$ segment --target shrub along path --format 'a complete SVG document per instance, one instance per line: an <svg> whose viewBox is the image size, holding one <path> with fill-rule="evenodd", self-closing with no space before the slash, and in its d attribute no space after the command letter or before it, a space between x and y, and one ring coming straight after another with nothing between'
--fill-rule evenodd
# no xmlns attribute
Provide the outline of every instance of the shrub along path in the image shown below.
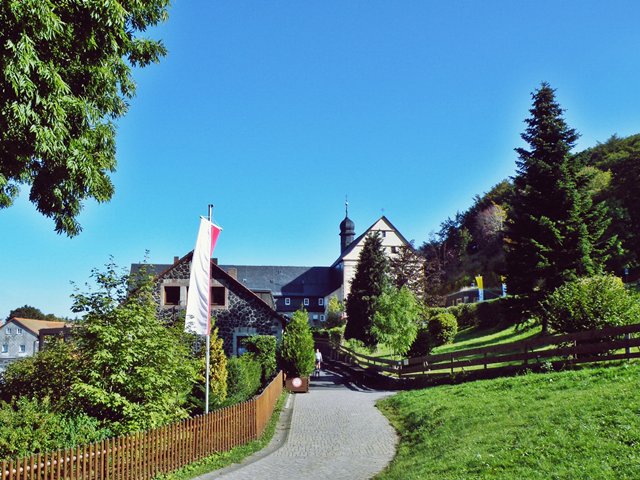
<svg viewBox="0 0 640 480"><path fill-rule="evenodd" d="M309 393L292 395L292 412L288 434L278 449L278 434L267 449L268 455L258 454L237 465L202 476L197 480L210 480L214 479L237 480L267 478L290 479L369 479L384 468L393 458L397 441L396 433L384 416L375 408L375 402L391 393L359 389L333 372L323 371L320 379L313 379Z"/></svg>

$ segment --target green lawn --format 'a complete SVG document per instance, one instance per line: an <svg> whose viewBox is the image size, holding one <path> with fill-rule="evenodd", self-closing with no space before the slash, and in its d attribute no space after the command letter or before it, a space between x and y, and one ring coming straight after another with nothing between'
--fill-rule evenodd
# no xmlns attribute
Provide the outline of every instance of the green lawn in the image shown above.
<svg viewBox="0 0 640 480"><path fill-rule="evenodd" d="M376 478L380 480L436 479L440 480L507 479L545 480L550 479L640 479L640 363L546 374L535 374L399 393L379 403L380 408L398 430L401 440L396 457L390 466Z"/></svg>

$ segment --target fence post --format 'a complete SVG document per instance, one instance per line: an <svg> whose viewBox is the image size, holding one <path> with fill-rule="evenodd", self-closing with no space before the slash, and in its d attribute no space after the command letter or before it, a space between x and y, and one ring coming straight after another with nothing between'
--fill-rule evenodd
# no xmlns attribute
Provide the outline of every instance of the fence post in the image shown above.
<svg viewBox="0 0 640 480"><path fill-rule="evenodd" d="M486 370L488 368L487 365L487 355L488 355L486 351L484 354L484 369Z"/></svg>
<svg viewBox="0 0 640 480"><path fill-rule="evenodd" d="M624 337L626 342L625 352L627 356L627 359L630 359L631 349L629 344L630 338L630 334L628 333L626 333Z"/></svg>
<svg viewBox="0 0 640 480"><path fill-rule="evenodd" d="M451 375L455 374L454 373L453 362L454 364L454 355L455 354L451 353L451 361L450 359L451 365Z"/></svg>

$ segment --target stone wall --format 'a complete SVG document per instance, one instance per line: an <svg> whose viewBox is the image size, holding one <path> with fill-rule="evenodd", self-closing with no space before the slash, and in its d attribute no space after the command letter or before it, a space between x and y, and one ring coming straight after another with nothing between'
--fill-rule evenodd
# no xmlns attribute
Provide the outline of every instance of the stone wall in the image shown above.
<svg viewBox="0 0 640 480"><path fill-rule="evenodd" d="M216 319L214 326L218 328L218 336L223 339L225 352L228 356L237 354L236 344L236 338L253 334L268 335L274 335L279 339L282 334L282 325L276 312L263 302L251 292L229 280L227 276L214 268L212 272L213 285L224 286L227 290L227 301L225 307L212 307L212 314ZM158 306L158 316L168 323L182 322L184 318L184 305L176 306L162 306L162 287L167 284L174 285L180 285L183 290L180 297L186 299L186 288L188 284L190 264L187 260L177 265L156 281L154 297Z"/></svg>

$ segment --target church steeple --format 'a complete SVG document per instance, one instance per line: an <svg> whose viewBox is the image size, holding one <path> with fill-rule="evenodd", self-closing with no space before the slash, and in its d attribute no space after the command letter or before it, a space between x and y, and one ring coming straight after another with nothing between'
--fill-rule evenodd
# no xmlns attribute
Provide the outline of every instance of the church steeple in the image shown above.
<svg viewBox="0 0 640 480"><path fill-rule="evenodd" d="M349 200L345 199L345 218L340 224L341 250L342 254L346 249L353 241L355 237L355 225L353 221L348 218L348 201Z"/></svg>

